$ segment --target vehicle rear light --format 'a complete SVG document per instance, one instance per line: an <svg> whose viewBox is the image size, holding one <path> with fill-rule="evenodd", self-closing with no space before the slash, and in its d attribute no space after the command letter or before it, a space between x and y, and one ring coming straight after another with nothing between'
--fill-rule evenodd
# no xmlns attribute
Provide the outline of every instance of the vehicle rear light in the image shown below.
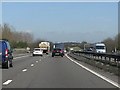
<svg viewBox="0 0 120 90"><path fill-rule="evenodd" d="M62 53L62 50L59 52Z"/></svg>
<svg viewBox="0 0 120 90"><path fill-rule="evenodd" d="M8 57L8 49L6 49L5 52L5 56Z"/></svg>

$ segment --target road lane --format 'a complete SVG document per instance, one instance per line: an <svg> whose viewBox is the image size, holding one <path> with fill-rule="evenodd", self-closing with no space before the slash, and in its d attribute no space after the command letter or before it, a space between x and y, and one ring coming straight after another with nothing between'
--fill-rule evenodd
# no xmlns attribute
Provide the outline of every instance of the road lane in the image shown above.
<svg viewBox="0 0 120 90"><path fill-rule="evenodd" d="M33 57L30 55L27 57L19 58L14 60L13 58L13 68L5 69L2 70L2 80L4 83L7 79L11 79L15 77L19 74L21 73L21 71L25 68L27 68L32 67L30 65L35 63L35 61L40 59L44 57L39 56L37 57Z"/></svg>
<svg viewBox="0 0 120 90"><path fill-rule="evenodd" d="M53 57L49 56L47 57L42 59L37 63L35 63L34 67L31 67L27 68L27 72L22 72L17 75L18 76L11 77L13 81L8 85L6 86L2 86L5 88L112 88L116 87L98 77L91 73L85 70L72 62L65 57ZM33 60L33 57L30 58L26 58L29 59L25 61L29 61L27 62L23 62L25 63L24 66L27 63ZM40 60L40 58L35 56L36 60Z"/></svg>

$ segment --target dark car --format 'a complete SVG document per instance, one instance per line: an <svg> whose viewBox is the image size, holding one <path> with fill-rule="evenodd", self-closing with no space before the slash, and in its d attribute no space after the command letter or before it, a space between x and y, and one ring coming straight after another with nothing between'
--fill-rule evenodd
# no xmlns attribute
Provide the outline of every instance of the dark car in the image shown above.
<svg viewBox="0 0 120 90"><path fill-rule="evenodd" d="M8 41L6 40L0 40L0 64L2 67L3 68L7 68L8 70L9 67L13 67L12 62L13 57L12 52L12 50Z"/></svg>
<svg viewBox="0 0 120 90"><path fill-rule="evenodd" d="M56 56L60 56L63 57L64 55L64 50L59 48L54 48L52 52L52 57Z"/></svg>

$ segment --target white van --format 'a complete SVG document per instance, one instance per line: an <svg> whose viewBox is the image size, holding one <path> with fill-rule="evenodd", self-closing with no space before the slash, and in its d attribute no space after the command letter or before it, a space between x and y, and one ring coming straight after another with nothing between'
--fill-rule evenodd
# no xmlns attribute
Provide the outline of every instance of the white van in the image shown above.
<svg viewBox="0 0 120 90"><path fill-rule="evenodd" d="M95 51L98 53L106 53L106 47L104 43L96 43L95 46Z"/></svg>

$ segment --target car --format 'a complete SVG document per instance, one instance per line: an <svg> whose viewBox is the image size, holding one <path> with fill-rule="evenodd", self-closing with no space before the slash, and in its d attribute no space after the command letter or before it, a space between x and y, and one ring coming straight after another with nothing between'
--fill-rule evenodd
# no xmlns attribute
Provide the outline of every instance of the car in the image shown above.
<svg viewBox="0 0 120 90"><path fill-rule="evenodd" d="M37 55L42 56L43 56L43 50L39 48L34 48L33 52L33 56L39 56Z"/></svg>
<svg viewBox="0 0 120 90"><path fill-rule="evenodd" d="M10 42L9 44L8 40L0 40L0 64L2 67L3 68L9 69L7 68L12 67L13 67L12 61L13 59L13 53L12 55L13 52L10 46Z"/></svg>
<svg viewBox="0 0 120 90"><path fill-rule="evenodd" d="M64 55L64 50L63 50L59 48L54 48L52 51L52 57L56 56L60 56L63 57Z"/></svg>

